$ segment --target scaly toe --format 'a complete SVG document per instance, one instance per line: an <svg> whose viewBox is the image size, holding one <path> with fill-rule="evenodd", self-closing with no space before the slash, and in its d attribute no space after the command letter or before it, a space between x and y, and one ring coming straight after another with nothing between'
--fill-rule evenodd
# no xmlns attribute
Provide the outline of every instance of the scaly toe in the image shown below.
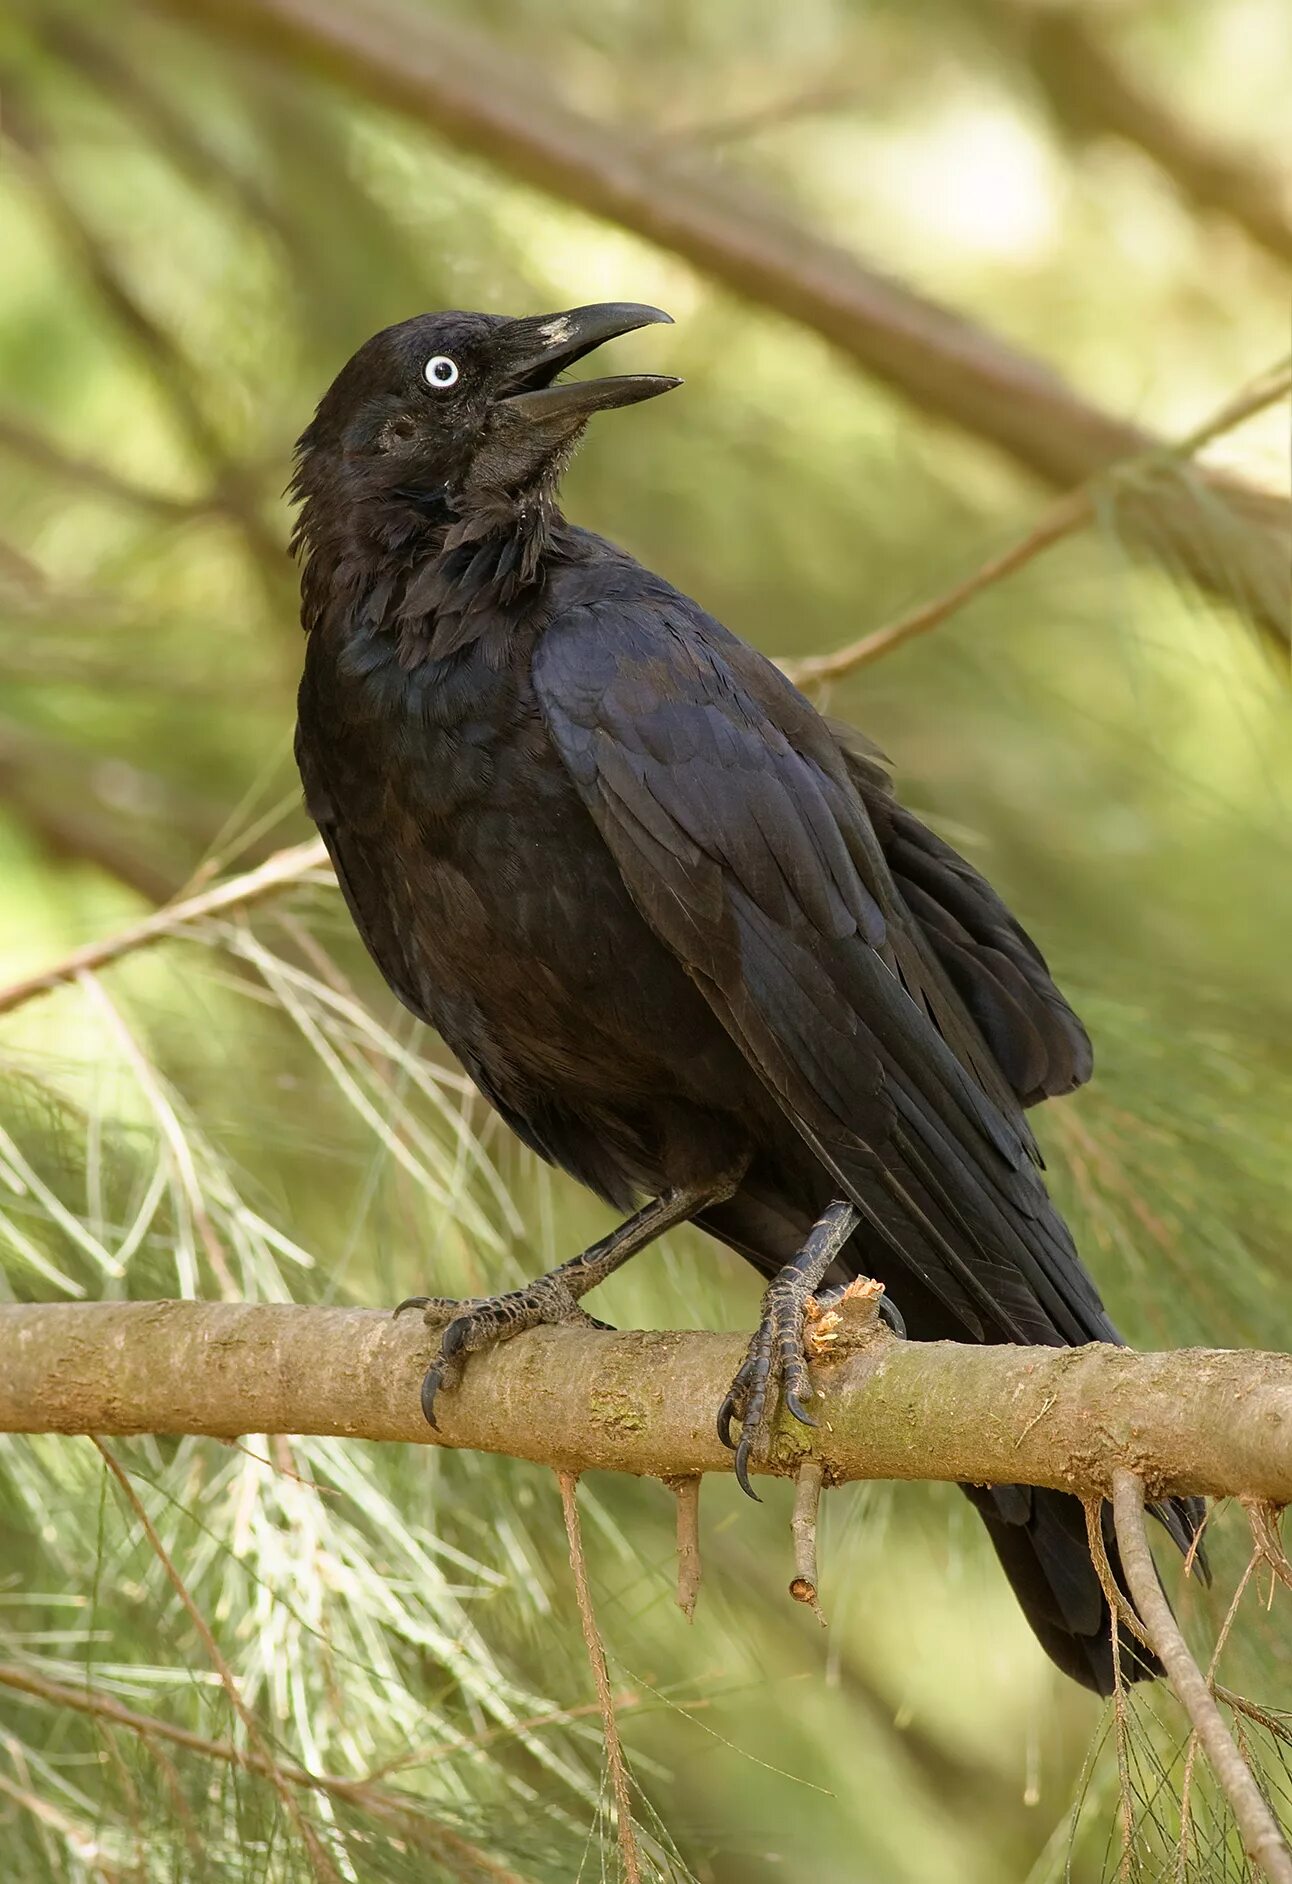
<svg viewBox="0 0 1292 1884"><path fill-rule="evenodd" d="M439 1351L422 1384L422 1407L429 1424L438 1431L434 1410L438 1394L457 1386L468 1358L535 1326L580 1324L603 1330L607 1325L586 1314L562 1277L549 1274L524 1287L492 1298L464 1298L413 1297L400 1304L396 1315L411 1307L420 1307L427 1325L441 1330Z"/></svg>
<svg viewBox="0 0 1292 1884"><path fill-rule="evenodd" d="M814 1394L803 1353L803 1310L798 1300L783 1289L770 1289L764 1303L764 1313L733 1383L719 1410L716 1424L720 1443L736 1452L735 1475L745 1493L759 1502L749 1478L750 1464L767 1459L777 1410L782 1404L794 1419L807 1428L818 1425L803 1403ZM732 1441L732 1424L738 1420L742 1431L738 1444Z"/></svg>

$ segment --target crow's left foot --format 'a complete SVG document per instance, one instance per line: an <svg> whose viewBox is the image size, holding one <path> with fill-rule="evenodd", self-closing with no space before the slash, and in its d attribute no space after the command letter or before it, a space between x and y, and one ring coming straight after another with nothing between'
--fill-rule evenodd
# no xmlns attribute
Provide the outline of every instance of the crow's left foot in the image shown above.
<svg viewBox="0 0 1292 1884"><path fill-rule="evenodd" d="M458 1300L436 1297L411 1297L398 1306L396 1314L413 1307L422 1308L427 1325L443 1329L439 1353L424 1379L421 1398L425 1416L432 1427L437 1427L434 1408L438 1392L456 1386L468 1356L538 1325L578 1324L606 1331L611 1326L589 1315L580 1307L580 1299L654 1239L706 1206L731 1196L741 1172L724 1173L707 1183L671 1189L641 1208L603 1239L525 1287L491 1298Z"/></svg>

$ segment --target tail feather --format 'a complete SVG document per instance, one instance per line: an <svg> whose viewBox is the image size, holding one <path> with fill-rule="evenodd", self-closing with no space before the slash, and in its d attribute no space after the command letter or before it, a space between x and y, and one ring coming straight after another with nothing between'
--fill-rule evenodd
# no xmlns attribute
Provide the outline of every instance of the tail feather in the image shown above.
<svg viewBox="0 0 1292 1884"><path fill-rule="evenodd" d="M1111 1612L1090 1553L1083 1506L1077 1498L1057 1491L1023 1486L964 1487L965 1492L983 1519L1015 1596L1042 1648L1065 1674L1103 1696L1111 1695L1115 1686ZM1120 1620L1116 1628L1122 1681L1129 1683L1158 1676L1163 1671L1157 1659ZM1196 1500L1174 1500L1156 1512L1176 1542L1187 1550L1201 1521L1202 1507ZM1104 1505L1102 1520L1103 1541L1114 1582L1124 1591L1126 1586L1109 1507ZM1199 1554L1196 1560L1205 1577L1205 1565Z"/></svg>

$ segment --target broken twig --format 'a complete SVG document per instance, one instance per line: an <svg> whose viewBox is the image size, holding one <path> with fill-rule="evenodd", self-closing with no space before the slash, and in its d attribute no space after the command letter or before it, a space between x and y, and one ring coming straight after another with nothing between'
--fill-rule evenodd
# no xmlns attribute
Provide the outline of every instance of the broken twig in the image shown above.
<svg viewBox="0 0 1292 1884"><path fill-rule="evenodd" d="M689 1622L693 1618L702 1576L702 1564L699 1535L699 1504L701 1481L699 1474L670 1480L669 1484L676 1497L677 1604Z"/></svg>
<svg viewBox="0 0 1292 1884"><path fill-rule="evenodd" d="M795 1572L788 1591L795 1600L810 1607L824 1628L827 1620L818 1599L817 1526L823 1475L820 1460L806 1459L798 1469L791 1525L794 1548Z"/></svg>

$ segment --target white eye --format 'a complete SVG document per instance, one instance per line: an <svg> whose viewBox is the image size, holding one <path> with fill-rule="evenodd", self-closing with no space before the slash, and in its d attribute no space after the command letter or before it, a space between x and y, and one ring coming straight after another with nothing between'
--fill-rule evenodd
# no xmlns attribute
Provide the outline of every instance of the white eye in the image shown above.
<svg viewBox="0 0 1292 1884"><path fill-rule="evenodd" d="M447 356L434 356L426 362L424 369L424 377L429 386L436 390L446 389L454 385L459 379L459 369L455 361Z"/></svg>

